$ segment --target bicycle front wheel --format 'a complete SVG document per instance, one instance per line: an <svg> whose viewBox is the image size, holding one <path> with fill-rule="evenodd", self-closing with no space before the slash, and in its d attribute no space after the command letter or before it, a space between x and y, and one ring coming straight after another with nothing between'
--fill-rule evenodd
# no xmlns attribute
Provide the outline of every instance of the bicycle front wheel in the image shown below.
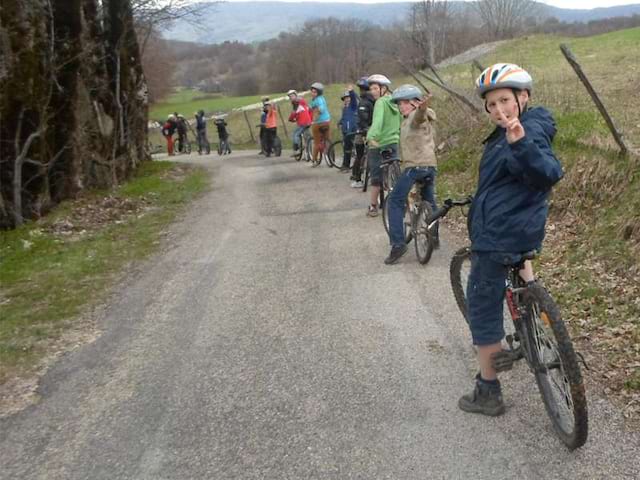
<svg viewBox="0 0 640 480"><path fill-rule="evenodd" d="M341 162L343 158L344 154L343 145L343 140L339 140L332 143L329 148L327 153L331 166L336 167L340 167L339 162Z"/></svg>
<svg viewBox="0 0 640 480"><path fill-rule="evenodd" d="M388 170L388 187L391 191L394 188L401 174L401 170L399 161L394 161L389 165Z"/></svg>
<svg viewBox="0 0 640 480"><path fill-rule="evenodd" d="M417 214L414 220L413 230L415 234L415 248L417 257L420 264L427 264L431 258L434 248L434 241L429 226L429 220L432 214L432 208L428 201L422 201L419 206Z"/></svg>
<svg viewBox="0 0 640 480"><path fill-rule="evenodd" d="M469 247L464 247L455 252L451 260L450 267L450 279L453 292L456 303L466 321L468 322L467 311L467 302L466 295L468 279L471 269L471 251Z"/></svg>
<svg viewBox="0 0 640 480"><path fill-rule="evenodd" d="M556 432L563 443L571 450L581 447L586 442L588 434L588 417L586 395L578 359L565 324L561 317L560 311L549 293L539 284L535 283L527 288L524 300L527 313L526 332L528 349L537 384L547 411Z"/></svg>

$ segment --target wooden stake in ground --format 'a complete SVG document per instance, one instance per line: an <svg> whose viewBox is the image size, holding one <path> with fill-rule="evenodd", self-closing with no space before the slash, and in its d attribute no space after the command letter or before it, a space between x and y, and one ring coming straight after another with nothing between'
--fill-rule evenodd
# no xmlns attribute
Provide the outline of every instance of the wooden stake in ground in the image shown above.
<svg viewBox="0 0 640 480"><path fill-rule="evenodd" d="M619 145L622 155L628 155L628 149L624 141L621 133L617 129L612 119L598 95L581 68L575 57L566 44L561 44L560 48L564 56L586 88L601 114L605 120L617 144Z"/></svg>
<svg viewBox="0 0 640 480"><path fill-rule="evenodd" d="M277 110L282 123L286 138L287 136L288 138L288 133L285 121L280 108L279 108L276 103L276 108Z"/></svg>
<svg viewBox="0 0 640 480"><path fill-rule="evenodd" d="M252 142L255 143L255 139L251 125L251 124L249 121L248 116L246 110L243 110L243 114L248 128L251 139Z"/></svg>

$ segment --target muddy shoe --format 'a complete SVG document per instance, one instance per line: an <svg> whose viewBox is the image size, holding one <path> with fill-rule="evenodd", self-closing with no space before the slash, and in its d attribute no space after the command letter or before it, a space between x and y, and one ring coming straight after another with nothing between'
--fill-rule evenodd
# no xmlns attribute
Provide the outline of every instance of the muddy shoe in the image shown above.
<svg viewBox="0 0 640 480"><path fill-rule="evenodd" d="M500 384L494 385L484 382L476 376L476 384L474 390L469 394L462 396L459 400L458 405L461 410L472 413L478 413L489 416L497 416L501 415L505 412L505 408L501 392Z"/></svg>

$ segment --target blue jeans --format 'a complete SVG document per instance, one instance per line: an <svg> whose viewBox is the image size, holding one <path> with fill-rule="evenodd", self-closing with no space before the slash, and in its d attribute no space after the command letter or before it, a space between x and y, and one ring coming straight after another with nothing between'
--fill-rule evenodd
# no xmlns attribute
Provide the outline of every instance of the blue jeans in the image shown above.
<svg viewBox="0 0 640 480"><path fill-rule="evenodd" d="M400 246L405 245L404 224L404 214L408 195L414 183L419 180L423 182L424 186L421 193L423 199L429 202L434 210L436 209L435 192L435 179L437 172L436 167L415 167L407 168L401 175L388 198L389 206L388 210L389 216L389 232L390 242L392 246ZM434 234L437 235L437 224L434 228Z"/></svg>
<svg viewBox="0 0 640 480"><path fill-rule="evenodd" d="M298 150L301 144L301 137L306 127L298 126L294 129L293 134L293 146L294 150Z"/></svg>

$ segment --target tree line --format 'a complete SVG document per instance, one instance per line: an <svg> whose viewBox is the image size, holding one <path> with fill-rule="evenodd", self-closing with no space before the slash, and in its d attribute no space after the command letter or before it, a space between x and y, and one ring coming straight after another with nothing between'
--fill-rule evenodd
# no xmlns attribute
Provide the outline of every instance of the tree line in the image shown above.
<svg viewBox="0 0 640 480"><path fill-rule="evenodd" d="M162 84L150 88L153 98L160 98L174 86L197 87L208 92L222 92L235 95L248 95L271 91L284 91L290 88L306 88L312 82L318 80L328 83L352 81L360 75L376 71L383 71L391 75L402 72L399 63L418 69L462 52L481 43L537 33L553 33L567 35L590 35L640 25L640 16L613 18L585 23L563 23L552 17L544 18L538 4L531 0L483 0L466 3L430 0L422 0L411 4L403 21L387 27L383 27L355 19L322 18L308 21L296 30L280 33L277 37L254 45L240 42L229 42L206 46L163 40L158 35L156 44L145 51L145 56L154 55L154 49L162 52L174 75L157 76Z"/></svg>

